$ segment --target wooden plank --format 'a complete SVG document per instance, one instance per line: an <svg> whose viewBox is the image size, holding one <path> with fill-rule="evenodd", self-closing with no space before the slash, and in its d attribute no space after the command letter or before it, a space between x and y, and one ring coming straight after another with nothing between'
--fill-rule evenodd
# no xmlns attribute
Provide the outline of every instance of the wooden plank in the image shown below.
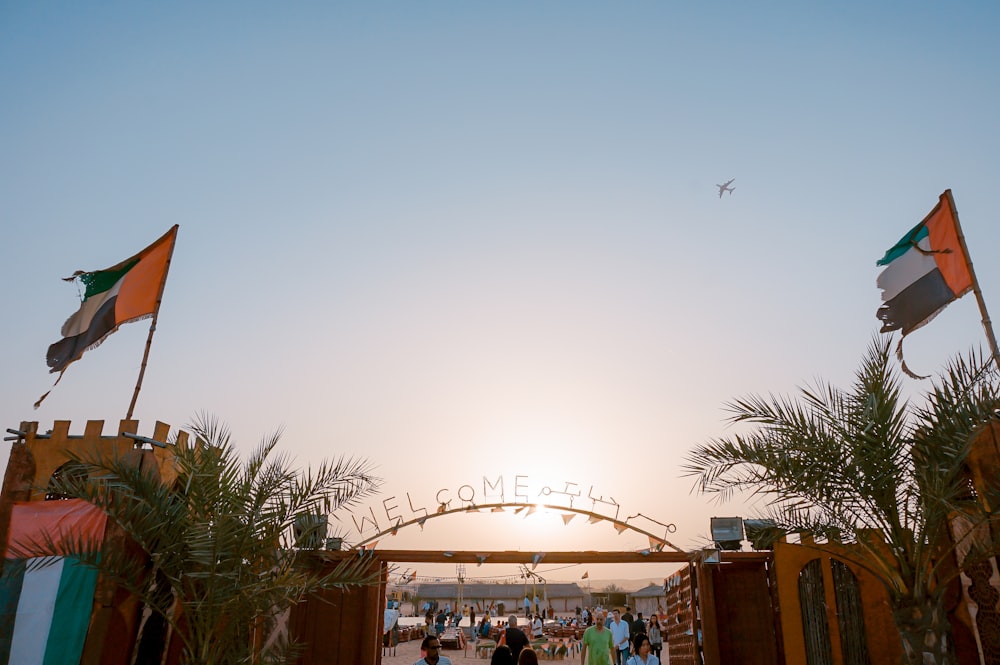
<svg viewBox="0 0 1000 665"><path fill-rule="evenodd" d="M687 553L669 551L649 553L613 551L565 551L561 552L544 552L545 564L579 563L583 564L612 563L686 563L699 556L701 552ZM403 563L466 563L477 564L481 562L482 551L398 550L377 549L367 551L372 557L386 562ZM536 553L521 551L489 552L487 563L494 564L533 564ZM771 552L721 552L721 562L748 561L769 561L772 557ZM358 556L358 551L349 550L340 552L331 551L322 553L322 557L335 561Z"/></svg>
<svg viewBox="0 0 1000 665"><path fill-rule="evenodd" d="M743 665L778 665L777 638L775 627L777 617L771 602L768 586L768 572L764 563L740 563L721 566L712 566L715 595L716 619L718 627L719 657L721 663L739 663Z"/></svg>
<svg viewBox="0 0 1000 665"><path fill-rule="evenodd" d="M701 645L703 661L707 665L722 665L726 662L720 658L718 639L717 620L713 570L716 566L703 564L696 566L696 580L698 592L698 601L700 605L700 610L696 627L702 634Z"/></svg>
<svg viewBox="0 0 1000 665"><path fill-rule="evenodd" d="M379 585L344 589L332 589L312 597L293 608L289 621L289 637L302 646L303 652L297 662L303 665L334 665L338 663L350 663L360 665L377 665L381 656L381 645L382 607L379 601L382 595ZM386 565L373 559L372 566Z"/></svg>

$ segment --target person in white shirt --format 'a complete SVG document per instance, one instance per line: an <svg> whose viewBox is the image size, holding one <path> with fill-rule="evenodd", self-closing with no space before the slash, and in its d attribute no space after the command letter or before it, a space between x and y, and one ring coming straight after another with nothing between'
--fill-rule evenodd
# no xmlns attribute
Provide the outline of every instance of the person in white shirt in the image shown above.
<svg viewBox="0 0 1000 665"><path fill-rule="evenodd" d="M661 665L657 656L651 653L651 642L646 634L641 634L635 638L634 645L637 652L627 660L627 665Z"/></svg>
<svg viewBox="0 0 1000 665"><path fill-rule="evenodd" d="M613 612L613 617L608 626L612 633L613 644L616 651L616 659L617 665L623 665L628 657L630 652L630 632L628 623L622 620L620 610L616 609Z"/></svg>
<svg viewBox="0 0 1000 665"><path fill-rule="evenodd" d="M532 634L533 638L542 638L544 634L544 623L540 615L536 614L533 621L532 626Z"/></svg>
<svg viewBox="0 0 1000 665"><path fill-rule="evenodd" d="M383 620L383 644L390 646L394 646L398 640L398 631L397 624L400 612L392 607L390 602L384 611Z"/></svg>
<svg viewBox="0 0 1000 665"><path fill-rule="evenodd" d="M421 645L421 649L426 655L422 658L414 663L414 665L453 665L451 659L445 656L440 656L441 644L436 636L429 635L425 637Z"/></svg>

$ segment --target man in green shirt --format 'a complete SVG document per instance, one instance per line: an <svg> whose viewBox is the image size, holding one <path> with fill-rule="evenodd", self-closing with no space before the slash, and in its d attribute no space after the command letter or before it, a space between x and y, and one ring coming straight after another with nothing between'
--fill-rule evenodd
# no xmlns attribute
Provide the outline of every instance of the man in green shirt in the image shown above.
<svg viewBox="0 0 1000 665"><path fill-rule="evenodd" d="M595 614L595 625L586 629L582 638L581 665L611 665L615 658L615 651L611 632L605 625L605 615L602 611Z"/></svg>

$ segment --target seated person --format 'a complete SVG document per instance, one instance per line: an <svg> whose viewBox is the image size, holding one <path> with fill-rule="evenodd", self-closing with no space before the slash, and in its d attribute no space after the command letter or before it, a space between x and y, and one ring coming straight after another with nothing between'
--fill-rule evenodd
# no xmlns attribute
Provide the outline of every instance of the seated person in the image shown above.
<svg viewBox="0 0 1000 665"><path fill-rule="evenodd" d="M488 614L484 615L478 627L477 632L480 638L489 638L492 627L490 619Z"/></svg>

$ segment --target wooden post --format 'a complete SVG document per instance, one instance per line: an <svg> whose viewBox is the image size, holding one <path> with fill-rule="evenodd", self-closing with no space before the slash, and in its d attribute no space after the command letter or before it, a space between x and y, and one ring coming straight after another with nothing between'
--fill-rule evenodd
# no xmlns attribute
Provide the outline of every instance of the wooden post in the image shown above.
<svg viewBox="0 0 1000 665"><path fill-rule="evenodd" d="M721 659L718 641L718 625L713 575L715 564L709 564L703 561L695 563L697 574L699 611L697 615L698 620L695 624L695 639L697 647L700 632L700 647L705 665L721 665Z"/></svg>
<svg viewBox="0 0 1000 665"><path fill-rule="evenodd" d="M125 419L131 420L140 390L146 368L152 340L156 327L159 310L166 281L172 259L173 252L176 244L176 235L171 242L170 251L166 261L162 279L160 283L156 299L154 311L147 338L139 374L132 398ZM176 234L177 225L175 225L172 230Z"/></svg>
<svg viewBox="0 0 1000 665"><path fill-rule="evenodd" d="M971 258L961 226L957 210L951 190L947 188L946 193L954 216L956 232L972 279L972 288L976 298L982 318L982 322L994 361L1000 369L1000 352L983 296L973 265Z"/></svg>

